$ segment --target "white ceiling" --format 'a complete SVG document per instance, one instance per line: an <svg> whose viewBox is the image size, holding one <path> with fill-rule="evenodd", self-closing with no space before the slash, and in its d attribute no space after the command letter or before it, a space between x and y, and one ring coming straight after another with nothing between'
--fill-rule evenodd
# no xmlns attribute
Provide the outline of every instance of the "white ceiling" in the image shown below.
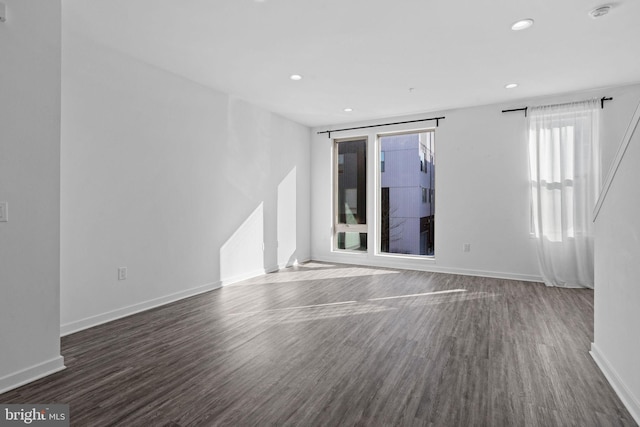
<svg viewBox="0 0 640 427"><path fill-rule="evenodd" d="M443 0L315 0L109 0L63 0L65 30L84 34L97 42L207 86L242 98L306 125L316 126L499 102L640 81L640 0L623 0L615 4L610 14L596 20L589 17L587 12L603 3L597 0ZM512 22L524 18L535 18L535 25L527 30L516 32L510 29ZM296 72L305 78L297 83L288 78ZM508 90L503 86L511 82L519 83L519 88ZM344 107L353 107L353 113L343 112Z"/></svg>

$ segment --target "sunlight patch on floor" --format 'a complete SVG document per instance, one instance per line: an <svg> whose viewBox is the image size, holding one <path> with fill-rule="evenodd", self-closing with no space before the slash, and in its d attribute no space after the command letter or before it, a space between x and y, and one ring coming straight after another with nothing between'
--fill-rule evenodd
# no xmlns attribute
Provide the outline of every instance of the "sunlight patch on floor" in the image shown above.
<svg viewBox="0 0 640 427"><path fill-rule="evenodd" d="M368 276L377 276L399 274L398 271L387 270L359 267L353 268L323 268L320 274L317 269L313 271L297 270L281 270L276 273L268 274L241 282L232 284L228 286L244 286L262 284L272 284L305 281L312 281L331 279L337 279Z"/></svg>
<svg viewBox="0 0 640 427"><path fill-rule="evenodd" d="M393 299L408 298L424 296L438 295L443 294L455 293L464 292L468 291L464 289L457 289L453 290L438 291L425 293L413 294L393 296L388 297L374 298L369 299L368 301L373 301L388 300Z"/></svg>
<svg viewBox="0 0 640 427"><path fill-rule="evenodd" d="M255 311L234 313L230 314L232 316L234 315L251 314L280 311L287 310L292 310L309 308L313 308L331 306L347 304L353 304L358 302L356 301L345 301L343 302L339 302L319 304L303 306L285 307L286 308L271 309Z"/></svg>

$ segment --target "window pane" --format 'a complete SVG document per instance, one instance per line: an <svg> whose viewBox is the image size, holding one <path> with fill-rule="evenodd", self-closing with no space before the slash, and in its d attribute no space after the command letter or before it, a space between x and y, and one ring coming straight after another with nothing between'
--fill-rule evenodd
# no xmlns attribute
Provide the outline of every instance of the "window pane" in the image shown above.
<svg viewBox="0 0 640 427"><path fill-rule="evenodd" d="M367 233L347 232L337 232L337 248L340 249L360 251L367 251Z"/></svg>
<svg viewBox="0 0 640 427"><path fill-rule="evenodd" d="M435 184L434 143L434 131L425 131L408 134L388 135L380 138L380 150L385 153L385 172L380 174L381 192L380 251L386 253L421 255L434 255L434 225L435 201L433 196Z"/></svg>
<svg viewBox="0 0 640 427"><path fill-rule="evenodd" d="M338 224L366 224L366 140L358 140L352 141L337 142L339 163L338 166L337 188L338 194L337 193Z"/></svg>

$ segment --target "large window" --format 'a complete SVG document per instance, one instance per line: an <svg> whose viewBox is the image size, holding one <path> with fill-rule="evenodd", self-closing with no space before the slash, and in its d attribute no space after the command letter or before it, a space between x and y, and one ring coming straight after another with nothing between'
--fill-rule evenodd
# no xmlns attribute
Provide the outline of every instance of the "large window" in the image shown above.
<svg viewBox="0 0 640 427"><path fill-rule="evenodd" d="M367 138L336 140L334 149L335 157L334 200L334 247L338 249L358 251L367 251L367 244L366 189L367 185L366 170L366 160Z"/></svg>
<svg viewBox="0 0 640 427"><path fill-rule="evenodd" d="M380 154L384 153L384 167L380 167L380 252L385 253L434 256L434 248L435 198L433 197L435 185L435 143L433 130L383 135L379 137Z"/></svg>

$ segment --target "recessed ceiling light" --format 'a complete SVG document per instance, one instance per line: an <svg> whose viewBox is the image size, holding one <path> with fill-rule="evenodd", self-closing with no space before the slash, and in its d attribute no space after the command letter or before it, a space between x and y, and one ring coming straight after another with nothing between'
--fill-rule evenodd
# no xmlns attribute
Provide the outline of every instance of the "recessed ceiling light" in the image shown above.
<svg viewBox="0 0 640 427"><path fill-rule="evenodd" d="M348 112L352 112L353 110L353 109L348 107L343 109L345 110L343 111Z"/></svg>
<svg viewBox="0 0 640 427"><path fill-rule="evenodd" d="M291 80L298 81L302 79L302 76L298 74L292 74L290 77Z"/></svg>
<svg viewBox="0 0 640 427"><path fill-rule="evenodd" d="M504 88L508 89L512 89L517 87L519 85L516 83L510 83L504 86L506 87Z"/></svg>
<svg viewBox="0 0 640 427"><path fill-rule="evenodd" d="M611 9L611 5L604 5L598 7L594 9L589 12L589 15L594 19L601 17L609 13Z"/></svg>
<svg viewBox="0 0 640 427"><path fill-rule="evenodd" d="M529 18L527 19L520 20L512 24L511 28L512 30L517 31L526 29L530 27L534 24L534 20Z"/></svg>

